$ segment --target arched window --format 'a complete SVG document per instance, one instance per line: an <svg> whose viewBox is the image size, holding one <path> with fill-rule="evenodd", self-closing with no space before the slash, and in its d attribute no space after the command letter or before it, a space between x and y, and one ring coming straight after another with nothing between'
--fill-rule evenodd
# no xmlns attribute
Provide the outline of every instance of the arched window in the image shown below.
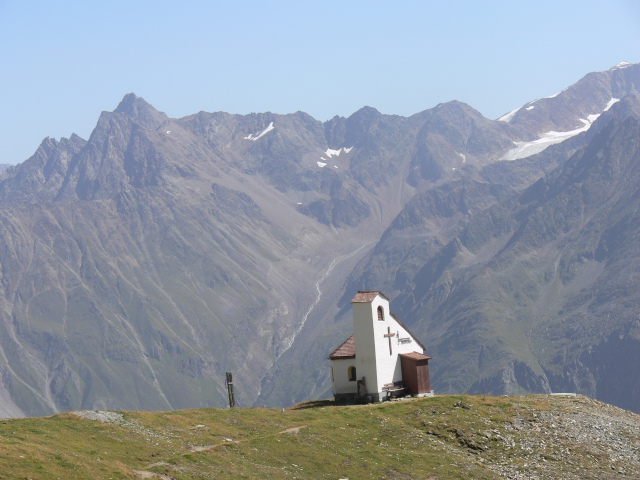
<svg viewBox="0 0 640 480"><path fill-rule="evenodd" d="M383 309L380 305L377 309L378 320L380 321L384 321L384 316Z"/></svg>
<svg viewBox="0 0 640 480"><path fill-rule="evenodd" d="M350 366L348 369L348 377L349 381L356 381L357 377L356 376L356 367L354 366Z"/></svg>

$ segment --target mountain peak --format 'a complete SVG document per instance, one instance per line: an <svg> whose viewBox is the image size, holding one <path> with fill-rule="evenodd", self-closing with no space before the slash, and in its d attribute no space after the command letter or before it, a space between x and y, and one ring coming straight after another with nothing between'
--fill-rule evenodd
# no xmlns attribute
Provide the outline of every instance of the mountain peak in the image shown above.
<svg viewBox="0 0 640 480"><path fill-rule="evenodd" d="M609 69L612 70L623 69L633 65L631 63L623 61L617 65Z"/></svg>
<svg viewBox="0 0 640 480"><path fill-rule="evenodd" d="M472 116L477 118L483 115L472 107L465 103L457 100L451 100L451 101L440 103L433 108L432 112L437 116L447 115L454 114Z"/></svg>
<svg viewBox="0 0 640 480"><path fill-rule="evenodd" d="M133 93L128 93L122 100L114 111L114 113L123 113L131 117L146 127L151 129L155 129L168 118L166 114L157 110L142 98L137 96Z"/></svg>
<svg viewBox="0 0 640 480"><path fill-rule="evenodd" d="M124 113L131 114L136 111L138 106L145 106L153 108L151 105L146 102L143 98L139 97L134 93L127 93L123 98L117 107L114 112L119 113Z"/></svg>
<svg viewBox="0 0 640 480"><path fill-rule="evenodd" d="M81 137L75 133L72 133L70 137L69 138L70 141L75 142L85 142L85 140Z"/></svg>
<svg viewBox="0 0 640 480"><path fill-rule="evenodd" d="M382 115L378 110L369 106L365 106L360 109L351 115L349 118L367 118L372 119L381 117Z"/></svg>

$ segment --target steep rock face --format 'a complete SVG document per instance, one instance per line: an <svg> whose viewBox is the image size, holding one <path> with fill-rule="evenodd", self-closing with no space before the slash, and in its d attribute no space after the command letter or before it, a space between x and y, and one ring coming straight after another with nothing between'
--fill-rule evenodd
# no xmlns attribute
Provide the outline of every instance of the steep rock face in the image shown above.
<svg viewBox="0 0 640 480"><path fill-rule="evenodd" d="M0 181L0 197L2 201L11 203L24 201L29 202L45 202L54 200L59 193L64 181L71 159L85 147L86 141L74 134L69 139L63 138L59 141L47 137L41 144L33 156L21 165L7 168L3 173L3 177L10 181Z"/></svg>
<svg viewBox="0 0 640 480"><path fill-rule="evenodd" d="M197 404L220 404L224 394L220 378L226 367L244 375L248 389L251 377L245 373L268 365L270 352L278 348L287 332L287 300L275 292L263 268L269 256L283 256L295 247L267 222L253 202L245 196L214 187L210 195L184 206L169 194L157 193L151 196L135 191L122 192L116 199L71 205L65 202L36 210L17 209L3 214L3 244L14 246L1 257L3 281L3 352L13 369L11 377L14 388L29 386L41 394L23 410L30 414L81 407L132 408L172 408ZM243 214L243 224L256 233L247 239L242 226L228 219ZM264 336L247 338L255 320L260 321ZM24 393L12 391L12 396L23 399ZM220 358L219 352L227 352L228 358ZM243 383L239 384L239 395L243 395Z"/></svg>

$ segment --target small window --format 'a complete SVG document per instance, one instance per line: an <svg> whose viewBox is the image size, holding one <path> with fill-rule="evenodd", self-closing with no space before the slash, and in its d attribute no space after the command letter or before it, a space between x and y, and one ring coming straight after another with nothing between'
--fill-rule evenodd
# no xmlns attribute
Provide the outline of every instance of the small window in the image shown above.
<svg viewBox="0 0 640 480"><path fill-rule="evenodd" d="M377 309L378 320L380 321L384 321L384 316L383 309L380 305Z"/></svg>
<svg viewBox="0 0 640 480"><path fill-rule="evenodd" d="M357 377L356 376L356 367L354 366L350 366L348 369L348 377L349 381L356 381Z"/></svg>

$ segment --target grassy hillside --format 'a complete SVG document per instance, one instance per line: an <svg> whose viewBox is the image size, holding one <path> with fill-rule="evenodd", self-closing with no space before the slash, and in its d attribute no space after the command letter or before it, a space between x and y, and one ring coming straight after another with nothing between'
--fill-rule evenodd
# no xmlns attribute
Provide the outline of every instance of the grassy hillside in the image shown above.
<svg viewBox="0 0 640 480"><path fill-rule="evenodd" d="M204 409L167 412L75 412L40 418L1 420L0 425L0 478L48 479L227 478L353 479L372 478L422 479L565 478L638 478L640 474L640 416L587 398L535 395L515 397L444 396L363 406L338 406L330 401L302 404L285 411L259 408L226 410Z"/></svg>

